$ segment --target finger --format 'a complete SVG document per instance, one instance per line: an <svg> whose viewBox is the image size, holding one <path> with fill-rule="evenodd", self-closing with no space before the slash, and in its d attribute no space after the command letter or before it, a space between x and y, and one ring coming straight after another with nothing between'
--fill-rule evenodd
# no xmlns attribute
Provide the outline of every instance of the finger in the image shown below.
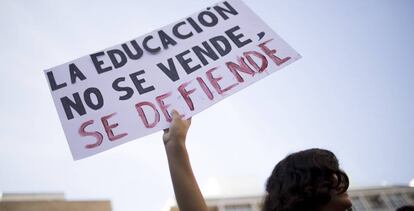
<svg viewBox="0 0 414 211"><path fill-rule="evenodd" d="M180 114L178 112L178 110L177 112L174 108L172 111L172 116L173 120L176 119L181 119Z"/></svg>

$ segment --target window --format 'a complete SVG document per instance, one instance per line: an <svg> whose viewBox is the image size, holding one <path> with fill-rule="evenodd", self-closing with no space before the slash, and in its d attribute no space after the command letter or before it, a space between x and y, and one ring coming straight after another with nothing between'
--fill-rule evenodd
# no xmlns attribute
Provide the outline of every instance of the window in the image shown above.
<svg viewBox="0 0 414 211"><path fill-rule="evenodd" d="M407 193L408 196L411 200L413 204L414 202L414 192L410 192L412 193Z"/></svg>
<svg viewBox="0 0 414 211"><path fill-rule="evenodd" d="M371 208L376 209L386 208L386 206L385 202L381 196L379 195L374 195L372 196L367 196L366 198L369 203Z"/></svg>
<svg viewBox="0 0 414 211"><path fill-rule="evenodd" d="M364 206L364 205L359 197L351 197L351 199L353 206L353 210L356 211L362 211L366 210Z"/></svg>
<svg viewBox="0 0 414 211"><path fill-rule="evenodd" d="M249 204L245 204L241 205L229 205L225 206L225 210L228 211L252 211L251 205Z"/></svg>
<svg viewBox="0 0 414 211"><path fill-rule="evenodd" d="M396 208L406 205L407 203L403 197L401 193L397 193L395 194L389 195L389 198L391 205L392 206L394 207L392 208Z"/></svg>

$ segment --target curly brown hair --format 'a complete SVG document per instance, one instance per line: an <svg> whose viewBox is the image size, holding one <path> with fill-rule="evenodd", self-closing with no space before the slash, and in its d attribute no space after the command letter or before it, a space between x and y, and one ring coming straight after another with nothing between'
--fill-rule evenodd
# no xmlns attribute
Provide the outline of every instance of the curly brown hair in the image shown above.
<svg viewBox="0 0 414 211"><path fill-rule="evenodd" d="M264 200L263 211L314 211L326 204L331 200L332 194L340 194L346 192L349 186L349 180L347 175L339 168L339 164L335 155L330 151L322 149L310 149L291 154L277 164L267 181L266 188L267 193Z"/></svg>

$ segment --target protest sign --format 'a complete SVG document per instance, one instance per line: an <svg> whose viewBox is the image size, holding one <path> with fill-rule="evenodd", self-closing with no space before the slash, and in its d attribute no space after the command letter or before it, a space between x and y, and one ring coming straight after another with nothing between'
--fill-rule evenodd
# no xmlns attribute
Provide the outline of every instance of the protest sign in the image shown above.
<svg viewBox="0 0 414 211"><path fill-rule="evenodd" d="M129 41L91 54L49 69L45 73L70 149L75 160L84 158L168 127L171 120L171 110L175 109L186 118L190 117L219 101L278 70L300 58L299 54L286 43L243 3L238 0L228 0L217 4L174 23Z"/></svg>

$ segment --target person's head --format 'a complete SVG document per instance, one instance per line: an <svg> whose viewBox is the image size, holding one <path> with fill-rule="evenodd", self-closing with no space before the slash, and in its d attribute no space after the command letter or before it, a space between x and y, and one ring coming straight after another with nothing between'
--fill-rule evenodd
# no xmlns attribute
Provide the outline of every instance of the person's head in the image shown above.
<svg viewBox="0 0 414 211"><path fill-rule="evenodd" d="M395 210L398 211L414 211L414 206L412 205L405 205L407 206L403 206Z"/></svg>
<svg viewBox="0 0 414 211"><path fill-rule="evenodd" d="M318 149L310 149L291 154L277 164L267 182L266 187L266 196L264 200L263 211L323 211L327 210L332 211L343 211L349 209L352 205L346 192L349 185L349 181L347 176L339 167L338 161L334 154L328 150Z"/></svg>

